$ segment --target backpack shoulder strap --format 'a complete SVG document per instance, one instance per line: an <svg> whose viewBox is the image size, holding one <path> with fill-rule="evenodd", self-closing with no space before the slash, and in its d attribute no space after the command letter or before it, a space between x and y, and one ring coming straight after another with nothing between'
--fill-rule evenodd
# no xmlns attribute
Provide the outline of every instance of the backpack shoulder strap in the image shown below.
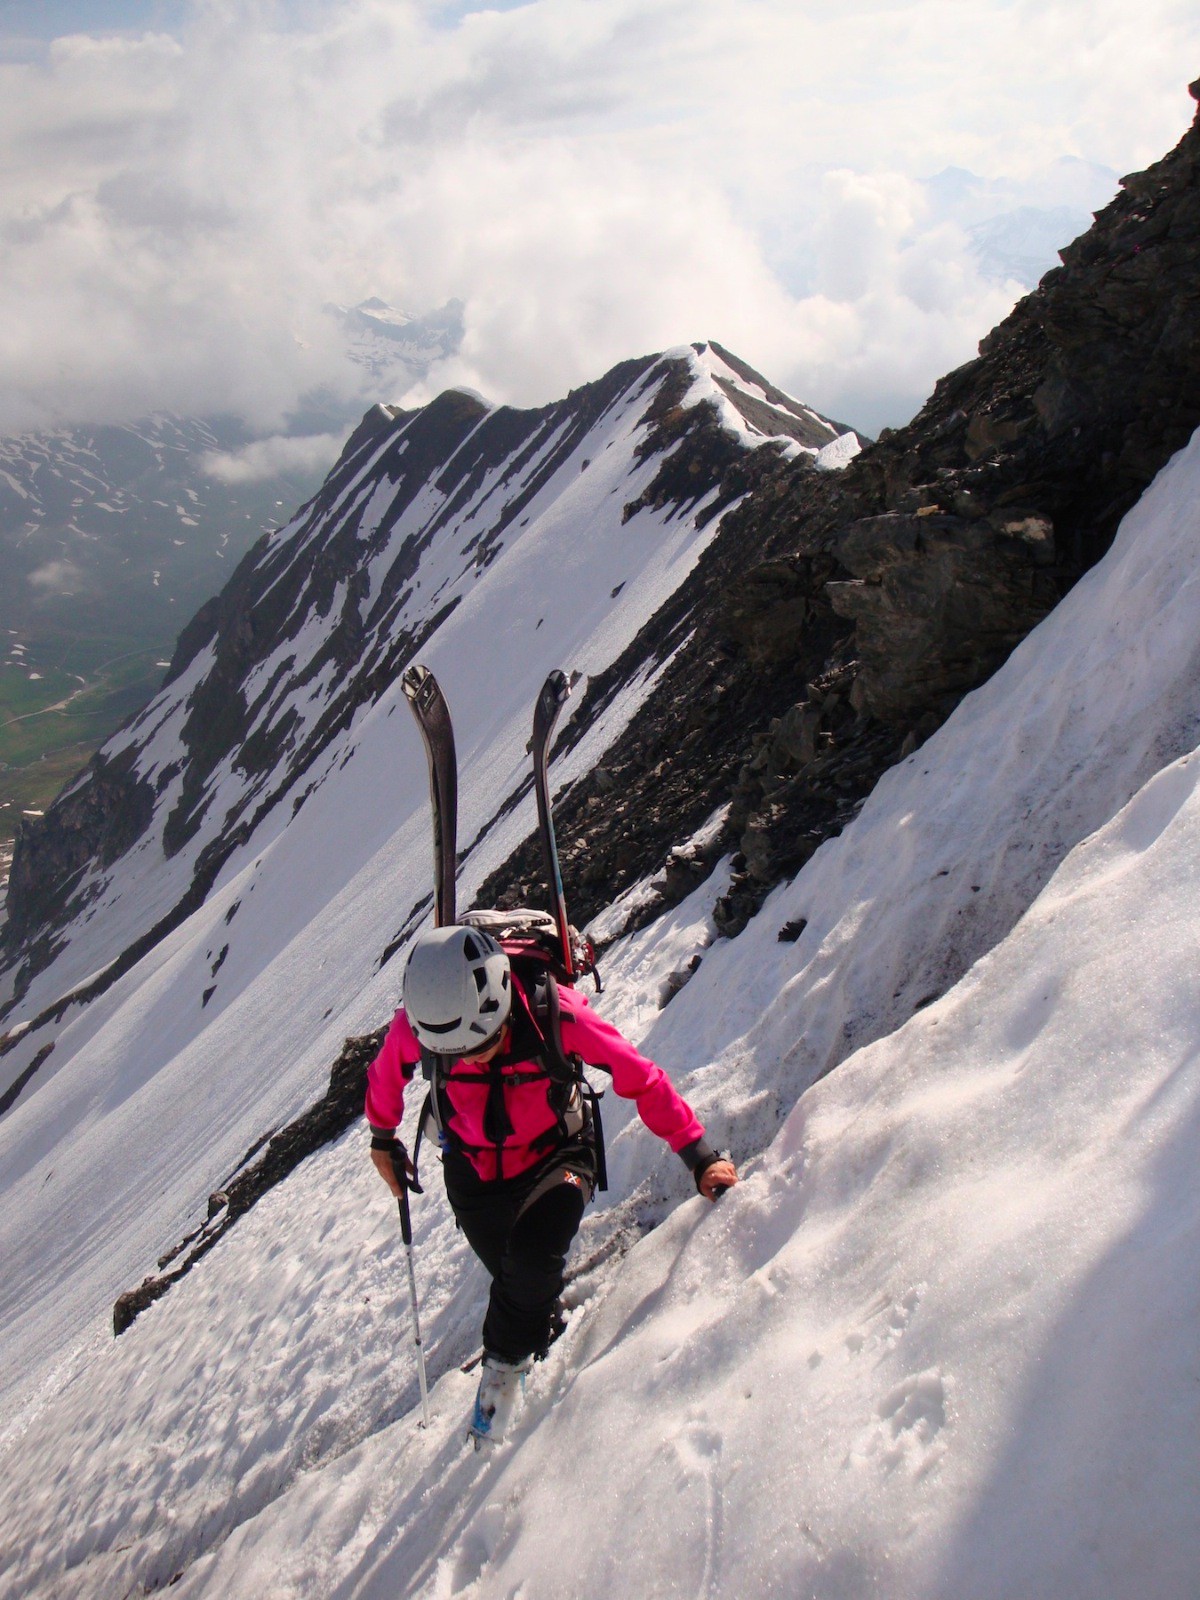
<svg viewBox="0 0 1200 1600"><path fill-rule="evenodd" d="M600 1105L601 1094L592 1087L584 1073L582 1056L567 1054L562 1041L561 1028L561 1004L559 986L552 974L547 972L544 991L544 1022L539 1018L546 1044L548 1058L553 1057L555 1066L548 1065L548 1070L561 1072L564 1079L576 1084L589 1109L591 1122L592 1140L596 1161L596 1188L602 1192L608 1189L605 1145ZM601 1064L598 1069L611 1075L611 1069Z"/></svg>
<svg viewBox="0 0 1200 1600"><path fill-rule="evenodd" d="M426 1082L437 1083L440 1074L441 1058L420 1043L420 1063L422 1075Z"/></svg>
<svg viewBox="0 0 1200 1600"><path fill-rule="evenodd" d="M561 1004L558 984L553 974L544 969L526 988L527 1004L543 1040L548 1074L562 1081L577 1081L581 1075L581 1063L577 1057L569 1056L563 1046L561 1028Z"/></svg>

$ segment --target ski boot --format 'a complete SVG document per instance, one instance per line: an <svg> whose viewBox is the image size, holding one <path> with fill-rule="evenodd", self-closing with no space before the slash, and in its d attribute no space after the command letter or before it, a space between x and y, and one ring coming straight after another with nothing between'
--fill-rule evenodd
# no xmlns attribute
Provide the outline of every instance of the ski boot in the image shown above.
<svg viewBox="0 0 1200 1600"><path fill-rule="evenodd" d="M486 1443L499 1443L503 1438L518 1402L524 1392L525 1381L531 1362L529 1356L518 1362L508 1362L489 1352L484 1353L482 1371L469 1432L477 1451Z"/></svg>

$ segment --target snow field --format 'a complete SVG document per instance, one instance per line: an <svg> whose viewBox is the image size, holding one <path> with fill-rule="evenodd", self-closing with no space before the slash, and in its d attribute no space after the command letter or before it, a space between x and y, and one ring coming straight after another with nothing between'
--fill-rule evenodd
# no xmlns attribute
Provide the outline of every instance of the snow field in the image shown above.
<svg viewBox="0 0 1200 1600"><path fill-rule="evenodd" d="M478 1462L461 1440L473 1384L454 1371L436 1387L430 1436L409 1415L289 1491L184 1575L180 1595L449 1597L715 1594L734 1586L752 1595L1009 1597L1190 1596L1200 1548L1192 1491L1200 1461L1200 1401L1193 1378L1200 1216L1191 1163L1200 1110L1200 1005L1193 978L1200 952L1200 754L1156 777L1111 825L1076 849L1016 930L946 997L806 1094L747 1181L713 1210L692 1199L626 1256L535 1378L511 1444ZM761 924L742 936L765 944L771 930Z"/></svg>
<svg viewBox="0 0 1200 1600"><path fill-rule="evenodd" d="M8 1346L38 1389L0 1454L3 1558L22 1595L114 1595L179 1579L180 1595L511 1597L572 1594L711 1595L721 1590L847 1600L878 1591L893 1600L1121 1600L1133 1593L1191 1600L1198 1560L1195 1347L1200 1215L1194 1180L1200 1014L1195 988L1200 830L1197 626L1200 446L1193 440L1127 518L1111 555L918 754L886 777L860 815L733 941L708 942L721 873L655 929L625 940L608 963L608 1012L669 1069L747 1176L714 1210L691 1198L637 1245L587 1274L567 1335L535 1377L511 1445L480 1461L461 1445L473 1382L455 1370L475 1339L484 1291L433 1183L417 1214L424 1324L434 1370L434 1427L419 1431L394 1214L354 1134L303 1164L116 1345L102 1337L101 1305L132 1236L139 1253L204 1194L193 1145L248 1144L262 1118L245 1057L288 1063L271 1092L300 1102L350 1021L381 1020L394 969L364 984L354 939L391 930L397 881L426 881L422 770L411 772L411 812L395 836L334 778L196 921L81 1023L70 1106L61 1071L0 1128L42 1146L7 1199L6 1244L22 1238L34 1317ZM581 1237L582 1252L686 1195L686 1175L606 1099L615 1190ZM197 1032L193 985L229 902L255 883L253 940L229 958L233 997ZM516 684L492 740L464 702L465 746L501 776L516 772L531 691ZM124 1149L149 1167L95 1227L92 1160L111 1175ZM383 704L363 724L354 782L383 773ZM354 873L340 874L327 843L334 820L363 826ZM653 1011L663 980L702 951L701 967L667 1010ZM497 828L468 879L528 827ZM141 1134L178 1108L163 1151ZM799 944L778 944L779 925L808 916Z"/></svg>

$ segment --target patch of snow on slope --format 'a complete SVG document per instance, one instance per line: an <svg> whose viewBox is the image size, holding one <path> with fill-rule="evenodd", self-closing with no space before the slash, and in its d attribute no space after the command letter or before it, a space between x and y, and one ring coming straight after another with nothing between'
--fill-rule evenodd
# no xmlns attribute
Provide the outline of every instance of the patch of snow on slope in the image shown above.
<svg viewBox="0 0 1200 1600"><path fill-rule="evenodd" d="M862 447L857 435L852 431L840 435L817 452L815 460L819 469L836 471L844 467L860 453Z"/></svg>
<svg viewBox="0 0 1200 1600"><path fill-rule="evenodd" d="M1010 935L949 994L806 1094L744 1184L713 1210L693 1198L622 1260L533 1379L510 1446L476 1459L462 1439L473 1384L439 1352L429 1435L408 1414L364 1440L354 1397L387 1391L378 1355L379 1320L394 1329L395 1385L414 1403L397 1249L354 1140L311 1161L269 1212L255 1213L171 1303L149 1313L88 1385L78 1383L22 1442L17 1512L70 1439L79 1450L89 1528L103 1530L87 1565L93 1594L118 1596L132 1580L162 1582L207 1544L178 1584L181 1597L249 1593L271 1600L345 1595L555 1599L563 1593L563 1526L571 1527L571 1593L703 1594L734 1578L742 1592L853 1600L874 1589L898 1600L1010 1600L1014 1594L1084 1600L1142 1592L1188 1600L1200 1549L1191 1491L1200 1467L1200 1402L1193 1379L1200 1231L1193 1153L1200 1116L1200 919L1200 754L1153 776L1109 825L1077 847ZM454 1263L439 1196L430 1195L419 1242L436 1335L459 1349L468 1305L448 1306L443 1274ZM20 1550L47 1595L65 1566L58 1520ZM311 1466L276 1500L281 1438L290 1438L308 1417ZM150 1427L185 1453L150 1452L145 1485L121 1465ZM804 1027L804 997L784 989L764 1020L775 1033ZM660 1025L679 1053L706 1047L694 1020L670 1007ZM214 1547L200 1531L197 1482L210 1485L209 1517L231 1536ZM761 916L737 942L767 960L775 933ZM244 1401L224 1429L200 1421L230 1388ZM273 1265L251 1296L234 1291L260 1250ZM182 1527L154 1517L155 1493L188 1510ZM327 1457L339 1429L349 1453ZM267 1410L291 1420L272 1433Z"/></svg>

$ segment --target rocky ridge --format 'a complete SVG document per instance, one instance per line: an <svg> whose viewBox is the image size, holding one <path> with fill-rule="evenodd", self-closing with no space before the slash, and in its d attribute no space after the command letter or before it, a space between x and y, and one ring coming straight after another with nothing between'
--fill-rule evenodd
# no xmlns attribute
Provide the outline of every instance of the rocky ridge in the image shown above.
<svg viewBox="0 0 1200 1600"><path fill-rule="evenodd" d="M658 870L659 898L642 902L641 921L694 885L719 853L735 850L735 884L717 912L724 932L737 932L774 883L795 873L817 846L853 816L885 767L915 750L970 689L983 682L1110 543L1121 517L1200 422L1200 127L1195 121L1174 150L1151 168L1122 180L1122 191L1044 279L981 344L978 357L944 378L911 424L882 436L839 474L815 480L784 461L762 462L747 499L727 518L683 591L649 627L665 640L691 632L636 721L606 755L602 769L563 800L561 846L581 917L589 917L648 870ZM483 899L520 901L538 881L534 841L483 888ZM684 842L722 803L730 804L724 828L699 855Z"/></svg>
<svg viewBox="0 0 1200 1600"><path fill-rule="evenodd" d="M777 407L767 382L716 350L699 367L694 359L678 355L630 360L556 404L530 411L494 407L463 391L449 391L416 412L378 405L364 418L317 496L283 529L254 546L220 596L202 607L179 637L164 690L59 798L47 814L22 828L13 865L4 938L14 1002L66 946L66 930L117 892L110 869L123 857L155 877L153 897L165 910L108 956L85 987L60 992L47 1016L91 994L123 972L201 903L223 866L277 806L296 812L322 780L336 743L363 707L374 704L543 501L594 435L598 449L619 415L638 415L642 432L631 465L641 487L614 516L692 517L702 527L743 494L766 463L793 454L811 479L819 450L838 441L840 428L794 402ZM740 394L738 408L704 396L733 388Z"/></svg>

